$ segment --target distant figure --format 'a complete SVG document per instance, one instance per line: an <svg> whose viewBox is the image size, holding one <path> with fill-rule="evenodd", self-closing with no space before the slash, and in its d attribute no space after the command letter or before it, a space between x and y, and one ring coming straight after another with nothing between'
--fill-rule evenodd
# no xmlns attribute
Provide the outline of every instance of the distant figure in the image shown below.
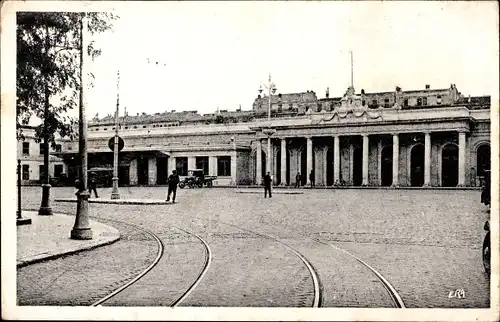
<svg viewBox="0 0 500 322"><path fill-rule="evenodd" d="M170 201L170 196L172 192L173 194L172 203L175 203L177 186L180 181L179 177L176 170L173 170L171 175L169 176L168 181L168 192L166 202Z"/></svg>
<svg viewBox="0 0 500 322"><path fill-rule="evenodd" d="M95 197L98 198L99 198L98 195L96 187L97 187L97 181L95 177L95 175L91 174L89 180L89 184L88 188L90 196L92 195L92 191L94 191Z"/></svg>
<svg viewBox="0 0 500 322"><path fill-rule="evenodd" d="M491 200L491 174L490 170L485 170L484 181L484 183L482 187L481 198L481 203L485 204L486 206L490 206Z"/></svg>
<svg viewBox="0 0 500 322"><path fill-rule="evenodd" d="M315 177L314 170L311 170L309 177L310 183L311 184L311 188L315 186Z"/></svg>
<svg viewBox="0 0 500 322"><path fill-rule="evenodd" d="M301 177L300 173L297 173L296 177L295 180L296 178L295 184L295 188L301 187L300 186Z"/></svg>
<svg viewBox="0 0 500 322"><path fill-rule="evenodd" d="M269 198L273 197L272 196L271 188L272 180L270 173L271 172L267 172L267 173L264 177L264 181L265 199L267 196L268 191L269 193Z"/></svg>

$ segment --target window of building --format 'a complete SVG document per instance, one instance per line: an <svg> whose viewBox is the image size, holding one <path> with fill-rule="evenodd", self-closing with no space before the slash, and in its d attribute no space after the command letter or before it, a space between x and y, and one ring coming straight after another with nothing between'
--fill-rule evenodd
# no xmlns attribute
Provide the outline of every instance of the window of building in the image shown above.
<svg viewBox="0 0 500 322"><path fill-rule="evenodd" d="M113 127L112 130L115 130L115 127Z"/></svg>
<svg viewBox="0 0 500 322"><path fill-rule="evenodd" d="M362 100L362 106L365 106L366 104L366 100Z"/></svg>
<svg viewBox="0 0 500 322"><path fill-rule="evenodd" d="M422 104L422 98L417 98L417 106L421 106Z"/></svg>
<svg viewBox="0 0 500 322"><path fill-rule="evenodd" d="M442 98L441 95L438 95L437 98L437 103L439 106L442 102Z"/></svg>
<svg viewBox="0 0 500 322"><path fill-rule="evenodd" d="M108 128L104 128L104 131L108 130L106 129Z"/></svg>
<svg viewBox="0 0 500 322"><path fill-rule="evenodd" d="M137 126L132 127L135 129L137 129Z"/></svg>
<svg viewBox="0 0 500 322"><path fill-rule="evenodd" d="M389 106L389 99L384 99L384 104L385 108L388 108Z"/></svg>
<svg viewBox="0 0 500 322"><path fill-rule="evenodd" d="M63 165L59 164L55 164L57 165L54 165L54 177L60 177L63 171Z"/></svg>
<svg viewBox="0 0 500 322"><path fill-rule="evenodd" d="M196 168L199 169L203 169L204 175L209 175L209 158L206 156L202 157L196 157Z"/></svg>
<svg viewBox="0 0 500 322"><path fill-rule="evenodd" d="M317 111L320 112L322 111L322 107L321 103L318 103L317 106Z"/></svg>
<svg viewBox="0 0 500 322"><path fill-rule="evenodd" d="M126 126L125 129L128 129L128 126Z"/></svg>
<svg viewBox="0 0 500 322"><path fill-rule="evenodd" d="M408 99L406 99L408 98L404 99L404 104L403 102L404 106L408 106Z"/></svg>
<svg viewBox="0 0 500 322"><path fill-rule="evenodd" d="M39 180L41 181L43 180L45 171L44 170L44 165L39 165Z"/></svg>
<svg viewBox="0 0 500 322"><path fill-rule="evenodd" d="M425 98L422 98L423 105L427 105L427 97L423 97Z"/></svg>
<svg viewBox="0 0 500 322"><path fill-rule="evenodd" d="M146 128L145 124L144 126L143 124L142 128Z"/></svg>
<svg viewBox="0 0 500 322"><path fill-rule="evenodd" d="M376 100L372 100L372 105L373 107L377 107L378 105L378 101Z"/></svg>
<svg viewBox="0 0 500 322"><path fill-rule="evenodd" d="M29 142L23 142L22 147L23 151L23 155L29 155Z"/></svg>
<svg viewBox="0 0 500 322"><path fill-rule="evenodd" d="M61 144L56 144L55 149L56 152L61 152L62 151L62 147Z"/></svg>
<svg viewBox="0 0 500 322"><path fill-rule="evenodd" d="M43 143L40 143L39 145L40 155L44 155L45 151L45 148Z"/></svg>
<svg viewBox="0 0 500 322"><path fill-rule="evenodd" d="M289 105L288 109L291 110L293 109L293 104L289 104Z"/></svg>
<svg viewBox="0 0 500 322"><path fill-rule="evenodd" d="M188 158L186 157L176 157L175 159L176 163L176 167L177 173L179 176L187 176L188 174Z"/></svg>
<svg viewBox="0 0 500 322"><path fill-rule="evenodd" d="M219 156L217 162L217 170L218 176L231 176L231 157L229 156Z"/></svg>
<svg viewBox="0 0 500 322"><path fill-rule="evenodd" d="M22 166L22 180L29 180L29 165L25 165L27 164L23 165Z"/></svg>

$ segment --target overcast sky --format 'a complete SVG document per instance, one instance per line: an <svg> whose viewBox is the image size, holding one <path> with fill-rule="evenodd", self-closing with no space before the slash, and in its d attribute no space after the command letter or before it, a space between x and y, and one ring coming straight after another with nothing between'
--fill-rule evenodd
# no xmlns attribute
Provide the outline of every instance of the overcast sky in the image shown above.
<svg viewBox="0 0 500 322"><path fill-rule="evenodd" d="M498 15L496 2L322 2L160 2L137 5L119 3L114 7L121 19L115 23L114 32L99 36L98 40L103 52L101 57L89 66L96 77L95 86L89 93L89 116L113 113L116 107L116 69L121 70L120 106L127 108L129 114L189 110L197 110L201 113L213 113L217 108L235 110L241 104L242 109L250 109L260 84L266 82L270 72L280 94L314 90L320 98L325 96L325 88L330 87L330 96L341 96L350 84L350 49L354 54L354 85L357 91L391 91L398 85L404 90L423 89L427 83L433 88L448 88L453 82L464 95L489 95L498 100ZM147 64L147 58L160 64Z"/></svg>

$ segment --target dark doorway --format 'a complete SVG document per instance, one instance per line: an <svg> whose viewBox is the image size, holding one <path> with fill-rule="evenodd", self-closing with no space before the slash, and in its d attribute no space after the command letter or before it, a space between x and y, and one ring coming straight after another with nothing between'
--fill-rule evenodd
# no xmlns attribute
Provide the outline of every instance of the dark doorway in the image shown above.
<svg viewBox="0 0 500 322"><path fill-rule="evenodd" d="M196 160L196 169L203 169L204 175L209 175L209 157L207 156L204 156L200 157L196 157L195 162Z"/></svg>
<svg viewBox="0 0 500 322"><path fill-rule="evenodd" d="M140 157L137 159L138 163L138 184L141 185L147 185L148 183L148 158Z"/></svg>
<svg viewBox="0 0 500 322"><path fill-rule="evenodd" d="M167 184L168 174L168 158L164 157L158 157L157 160L157 184L163 185L162 184Z"/></svg>
<svg viewBox="0 0 500 322"><path fill-rule="evenodd" d="M490 145L488 144L483 144L478 147L477 152L477 176L484 176L485 174L485 170L490 170L491 164L491 152Z"/></svg>
<svg viewBox="0 0 500 322"><path fill-rule="evenodd" d="M411 151L411 161L410 167L411 171L410 176L411 186L423 186L424 182L424 174L425 154L424 147L421 143L413 147Z"/></svg>
<svg viewBox="0 0 500 322"><path fill-rule="evenodd" d="M393 150L392 146L388 146L384 148L383 147L381 154L381 185L384 186L390 186L392 183L393 170L392 166L392 162L393 158L392 159Z"/></svg>
<svg viewBox="0 0 500 322"><path fill-rule="evenodd" d="M119 181L118 180L119 186L127 186L130 184L130 180L129 171L130 169L128 165L126 166L120 166L119 169L118 173Z"/></svg>
<svg viewBox="0 0 500 322"><path fill-rule="evenodd" d="M334 182L333 173L334 161L333 154L333 150L332 148L328 148L326 152L326 185L328 186L332 186Z"/></svg>
<svg viewBox="0 0 500 322"><path fill-rule="evenodd" d="M354 186L361 186L362 182L362 148L358 147L356 147L353 152L353 175L352 182Z"/></svg>
<svg viewBox="0 0 500 322"><path fill-rule="evenodd" d="M285 151L286 155L286 185L289 185L290 183L290 153L289 151Z"/></svg>
<svg viewBox="0 0 500 322"><path fill-rule="evenodd" d="M267 173L267 168L266 170L267 162L267 153L263 152L262 151L261 168L261 176L263 181L264 177Z"/></svg>
<svg viewBox="0 0 500 322"><path fill-rule="evenodd" d="M442 187L453 187L457 186L458 182L458 149L456 145L452 144L448 144L443 147L442 152Z"/></svg>
<svg viewBox="0 0 500 322"><path fill-rule="evenodd" d="M276 178L276 182L277 184L281 184L282 181L284 181L282 177L281 179L281 149L277 151L276 156L276 173L274 177Z"/></svg>
<svg viewBox="0 0 500 322"><path fill-rule="evenodd" d="M302 149L300 159L300 167L301 181L301 185L303 185L303 186L307 184L308 173L307 172L307 153L306 149Z"/></svg>

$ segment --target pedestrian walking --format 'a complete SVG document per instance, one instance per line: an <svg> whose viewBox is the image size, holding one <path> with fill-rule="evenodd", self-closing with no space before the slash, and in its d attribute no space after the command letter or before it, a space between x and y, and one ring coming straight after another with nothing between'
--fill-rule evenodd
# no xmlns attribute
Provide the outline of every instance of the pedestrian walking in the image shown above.
<svg viewBox="0 0 500 322"><path fill-rule="evenodd" d="M311 170L309 177L310 183L311 184L311 188L313 188L315 185L315 177L314 170Z"/></svg>
<svg viewBox="0 0 500 322"><path fill-rule="evenodd" d="M169 202L171 194L173 193L172 202L173 203L175 203L177 186L180 181L179 177L176 170L173 170L171 175L169 176L168 181L168 192L166 201Z"/></svg>
<svg viewBox="0 0 500 322"><path fill-rule="evenodd" d="M89 183L88 188L90 196L92 195L92 190L94 193L96 198L100 198L98 197L97 188L97 181L95 177L95 175L91 174L89 179Z"/></svg>
<svg viewBox="0 0 500 322"><path fill-rule="evenodd" d="M300 186L301 177L300 173L297 173L296 177L295 180L296 178L295 184L295 188L301 187Z"/></svg>
<svg viewBox="0 0 500 322"><path fill-rule="evenodd" d="M268 191L269 193L269 198L273 197L272 196L271 188L272 180L270 173L271 172L267 172L267 173L264 177L264 181L265 199L267 196Z"/></svg>

